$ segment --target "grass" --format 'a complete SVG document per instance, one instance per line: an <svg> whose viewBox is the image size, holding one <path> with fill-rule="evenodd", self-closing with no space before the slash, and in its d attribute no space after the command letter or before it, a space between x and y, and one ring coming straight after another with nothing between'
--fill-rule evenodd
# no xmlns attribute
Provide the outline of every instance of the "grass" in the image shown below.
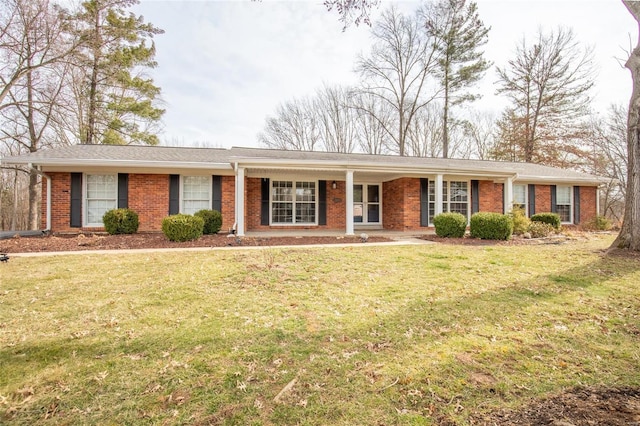
<svg viewBox="0 0 640 426"><path fill-rule="evenodd" d="M137 424L312 425L395 424L400 425L467 424L470 416L522 405L531 400L576 386L640 386L640 263L635 259L601 256L613 237L600 237L564 245L522 246L465 246L431 245L397 247L309 248L109 255L82 255L12 259L0 268L0 424Z"/></svg>

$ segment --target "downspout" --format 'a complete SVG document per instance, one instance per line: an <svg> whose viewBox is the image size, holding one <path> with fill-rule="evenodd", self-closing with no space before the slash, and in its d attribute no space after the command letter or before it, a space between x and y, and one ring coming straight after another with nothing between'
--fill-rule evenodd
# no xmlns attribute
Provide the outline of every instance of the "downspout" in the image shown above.
<svg viewBox="0 0 640 426"><path fill-rule="evenodd" d="M34 168L30 163L29 167L41 176L46 179L47 184L46 191L47 191L46 198L46 229L42 232L48 233L51 229L51 206L52 202L51 189L51 177L41 171L40 166Z"/></svg>

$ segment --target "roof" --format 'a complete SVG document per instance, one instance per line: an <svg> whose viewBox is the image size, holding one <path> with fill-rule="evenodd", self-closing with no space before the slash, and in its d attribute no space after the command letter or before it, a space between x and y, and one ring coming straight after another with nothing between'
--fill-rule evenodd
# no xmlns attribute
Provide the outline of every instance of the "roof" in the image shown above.
<svg viewBox="0 0 640 426"><path fill-rule="evenodd" d="M395 155L350 154L325 152L273 150L257 148L235 147L229 149L219 148L198 148L151 146L91 145L71 145L41 150L33 153L3 158L2 162L9 164L31 164L44 167L61 166L77 167L82 166L104 167L182 169L186 168L201 169L233 170L237 164L245 168L267 169L287 169L348 170L373 172L381 171L410 174L466 173L499 178L510 177L523 181L529 180L567 182L580 182L594 184L605 183L608 179L570 170L528 163L480 160L413 157L403 157Z"/></svg>

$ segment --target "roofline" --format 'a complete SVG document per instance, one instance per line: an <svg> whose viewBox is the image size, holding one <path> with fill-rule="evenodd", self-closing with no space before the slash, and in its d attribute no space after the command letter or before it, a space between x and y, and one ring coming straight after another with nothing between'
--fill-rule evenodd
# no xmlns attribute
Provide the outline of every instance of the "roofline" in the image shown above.
<svg viewBox="0 0 640 426"><path fill-rule="evenodd" d="M27 165L31 164L41 166L62 166L75 167L79 166L108 167L121 166L133 168L160 168L167 169L169 164L171 168L213 169L232 170L230 163L192 162L161 161L133 160L108 160L84 159L80 160L62 159L48 159L41 161L27 158L23 159L17 157L16 160L8 161L5 158L0 161L6 164L22 164Z"/></svg>

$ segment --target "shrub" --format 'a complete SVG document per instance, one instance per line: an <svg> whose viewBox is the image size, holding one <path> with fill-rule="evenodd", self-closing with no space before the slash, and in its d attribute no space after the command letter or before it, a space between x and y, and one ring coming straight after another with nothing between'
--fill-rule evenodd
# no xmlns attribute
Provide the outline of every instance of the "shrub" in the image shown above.
<svg viewBox="0 0 640 426"><path fill-rule="evenodd" d="M436 235L442 237L460 238L464 236L467 224L467 220L465 216L459 213L451 212L453 213L443 213L434 217L433 222L435 227Z"/></svg>
<svg viewBox="0 0 640 426"><path fill-rule="evenodd" d="M613 226L610 220L604 216L598 215L592 219L585 224L585 228L589 230L607 231L612 229Z"/></svg>
<svg viewBox="0 0 640 426"><path fill-rule="evenodd" d="M470 224L470 233L473 238L496 240L509 240L513 232L513 222L510 216L497 213L480 212L475 214L471 217Z"/></svg>
<svg viewBox="0 0 640 426"><path fill-rule="evenodd" d="M216 210L211 210L203 209L205 210L200 210L195 213L194 216L201 217L204 221L203 234L207 235L214 234L218 233L222 225L222 216L220 212Z"/></svg>
<svg viewBox="0 0 640 426"><path fill-rule="evenodd" d="M178 241L180 242L198 239L203 234L204 220L200 217L183 214L178 214L165 217L162 222L162 231L166 238L172 241Z"/></svg>
<svg viewBox="0 0 640 426"><path fill-rule="evenodd" d="M523 208L519 206L514 206L510 214L510 216L513 222L513 234L517 235L521 235L528 231L528 228L531 222L531 220L527 217Z"/></svg>
<svg viewBox="0 0 640 426"><path fill-rule="evenodd" d="M528 227L528 231L532 238L543 238L548 236L554 232L555 228L550 224L542 222L536 221L532 221Z"/></svg>
<svg viewBox="0 0 640 426"><path fill-rule="evenodd" d="M122 208L118 209L113 209L108 211L103 215L102 219L106 232L111 235L118 234L132 234L138 232L139 222L139 215L134 211L127 208Z"/></svg>
<svg viewBox="0 0 640 426"><path fill-rule="evenodd" d="M560 230L561 222L560 216L556 213L537 213L532 216L531 219L532 222L540 222L549 224L553 226L556 230Z"/></svg>

